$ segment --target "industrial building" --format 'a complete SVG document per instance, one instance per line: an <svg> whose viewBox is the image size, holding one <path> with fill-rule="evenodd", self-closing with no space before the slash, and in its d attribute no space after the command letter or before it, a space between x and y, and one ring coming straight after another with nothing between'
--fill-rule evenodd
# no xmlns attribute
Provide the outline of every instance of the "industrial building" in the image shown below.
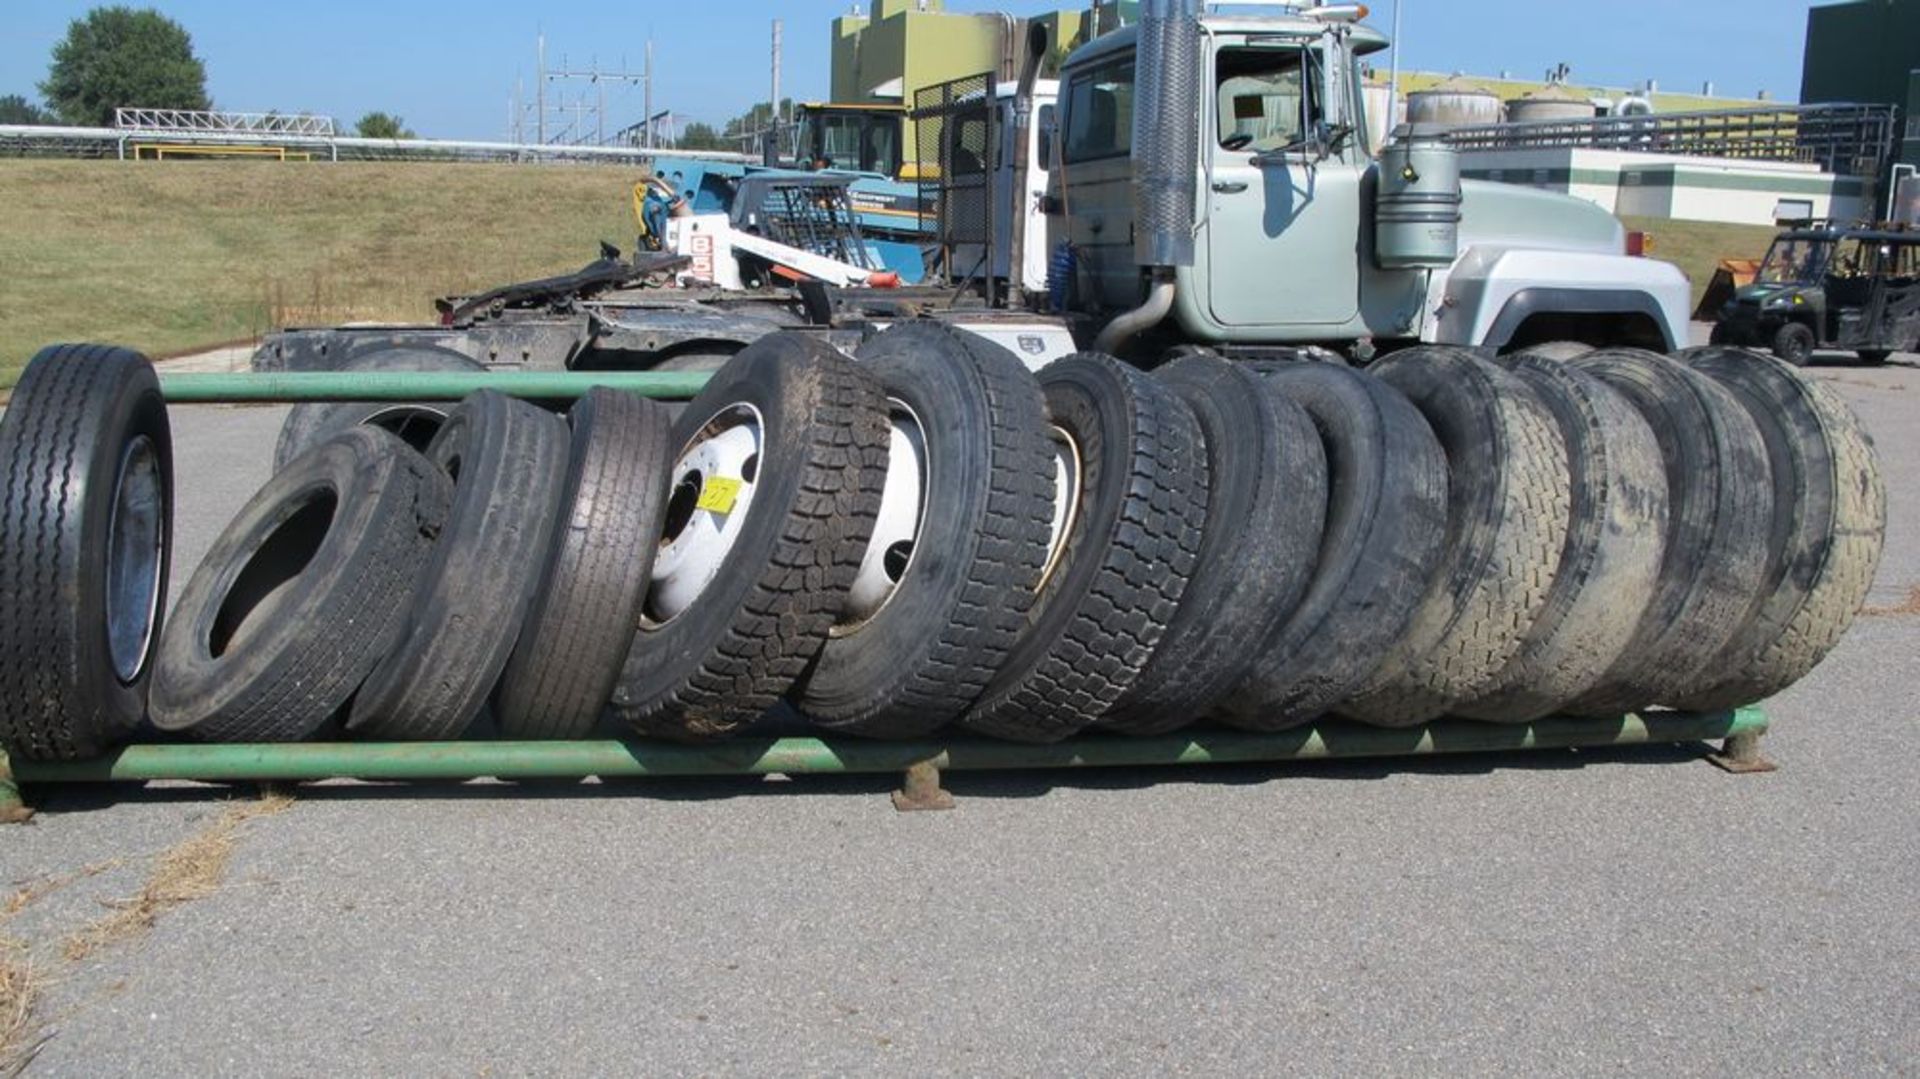
<svg viewBox="0 0 1920 1079"><path fill-rule="evenodd" d="M1801 90L1802 102L1851 102L1898 106L1905 120L1894 164L1886 180L1903 187L1893 215L1910 221L1920 217L1920 183L1910 179L1920 167L1920 0L1855 0L1810 8L1808 15Z"/></svg>
<svg viewBox="0 0 1920 1079"><path fill-rule="evenodd" d="M1380 72L1372 72L1365 88L1372 146L1385 144L1389 116L1460 128L1466 175L1566 192L1627 215L1762 224L1785 218L1873 216L1887 188L1878 163L1851 151L1819 152L1806 133L1863 131L1855 141L1867 146L1892 123L1889 117L1817 110L1811 115L1759 95L1748 98L1720 95L1708 84L1695 93L1662 88L1651 79L1633 88L1581 84L1564 65L1537 81L1402 71L1400 101L1393 102ZM833 19L831 100L842 103L907 104L920 88L988 71L1005 81L1015 77L1025 36L1013 15L948 12L942 0L869 0L865 8ZM1804 101L1907 104L1920 89L1911 72L1920 62L1920 0L1861 0L1811 11ZM1088 38L1133 18L1134 3L1110 1L1031 17L1048 26L1052 51L1043 72ZM1844 57L1861 37L1876 38L1868 63L1851 64ZM1920 129L1907 124L1908 161L1920 150ZM1631 127L1610 123L1616 117L1635 117ZM915 141L910 130L904 142L910 158Z"/></svg>

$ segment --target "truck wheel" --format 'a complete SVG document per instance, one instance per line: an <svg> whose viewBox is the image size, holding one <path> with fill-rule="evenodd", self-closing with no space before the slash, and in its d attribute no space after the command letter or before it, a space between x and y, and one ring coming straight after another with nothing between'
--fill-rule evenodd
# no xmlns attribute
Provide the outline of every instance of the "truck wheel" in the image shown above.
<svg viewBox="0 0 1920 1079"><path fill-rule="evenodd" d="M443 472L392 434L373 427L354 427L335 434L271 479L221 534L189 582L162 639L154 676L151 705L154 725L209 741L274 742L301 740L321 728L349 699L374 667L400 640L423 571L447 516L453 485Z"/></svg>
<svg viewBox="0 0 1920 1079"><path fill-rule="evenodd" d="M612 700L615 713L644 733L687 739L713 738L731 733L778 703L814 660L843 609L875 524L885 480L891 427L879 382L859 365L809 336L782 331L750 345L713 376L675 424L678 452L649 594Z"/></svg>
<svg viewBox="0 0 1920 1079"><path fill-rule="evenodd" d="M296 457L337 431L364 424L385 428L417 450L425 450L453 406L446 402L309 402L294 406L284 421L274 453L274 470L281 470ZM340 372L454 371L484 371L482 364L451 350L420 346L403 346L366 352L341 364Z"/></svg>
<svg viewBox="0 0 1920 1079"><path fill-rule="evenodd" d="M1764 573L1773 488L1764 444L1753 420L1732 396L1712 380L1665 357L1633 349L1609 349L1578 360L1575 365L1623 393L1648 422L1660 446L1669 495L1669 515L1659 580L1631 640L1597 686L1565 708L1573 714L1608 715L1671 702L1700 688L1700 673L1733 637Z"/></svg>
<svg viewBox="0 0 1920 1079"><path fill-rule="evenodd" d="M1345 715L1381 726L1405 726L1427 721L1494 689L1546 604L1567 538L1571 500L1566 447L1552 416L1523 381L1463 349L1423 346L1401 351L1374 369L1378 378L1404 393L1427 419L1447 455L1449 483L1447 542L1408 628L1367 683L1339 709Z"/></svg>
<svg viewBox="0 0 1920 1079"><path fill-rule="evenodd" d="M1845 632L1863 602L1879 562L1886 527L1885 493L1872 443L1849 408L1827 388L1775 363L1732 352L1696 354L1690 364L1730 390L1755 420L1769 451L1773 482L1773 514L1767 570L1744 625L1706 670L1719 681L1672 703L1689 710L1712 711L1760 700L1789 686L1814 668Z"/></svg>
<svg viewBox="0 0 1920 1079"><path fill-rule="evenodd" d="M1490 721L1527 722L1547 715L1595 686L1627 645L1653 593L1660 569L1668 510L1666 481L1659 445L1648 423L1619 392L1573 366L1523 354L1503 361L1536 392L1553 415L1568 450L1572 497L1568 534L1545 606L1527 633L1520 650L1495 680L1500 689L1454 710L1455 714Z"/></svg>
<svg viewBox="0 0 1920 1079"><path fill-rule="evenodd" d="M1772 353L1781 360L1795 366L1805 366L1811 359L1817 342L1811 328L1802 323L1790 322L1781 326L1774 334L1771 343Z"/></svg>
<svg viewBox="0 0 1920 1079"><path fill-rule="evenodd" d="M1204 442L1210 486L1204 531L1194 573L1161 642L1136 680L1098 722L1102 727L1135 734L1157 734L1177 729L1204 715L1239 684L1258 644L1273 637L1295 610L1313 574L1323 534L1327 496L1327 463L1320 437L1307 413L1267 379L1218 357L1190 356L1160 367L1153 373L1194 410Z"/></svg>
<svg viewBox="0 0 1920 1079"><path fill-rule="evenodd" d="M371 673L354 698L347 722L350 731L382 739L444 740L458 737L483 707L513 649L551 544L567 464L567 437L562 421L540 407L490 391L479 391L454 408L425 454L455 482L448 520L423 575L404 636Z"/></svg>
<svg viewBox="0 0 1920 1079"><path fill-rule="evenodd" d="M960 722L977 732L1024 742L1056 742L1093 724L1139 676L1174 616L1195 565L1207 509L1208 467L1193 412L1169 389L1138 370L1100 353L1077 353L1049 363L1039 374L1052 421L1072 447L1063 545L1047 570L1027 628L990 685Z"/></svg>
<svg viewBox="0 0 1920 1079"><path fill-rule="evenodd" d="M1314 571L1301 602L1276 633L1257 646L1241 684L1218 706L1221 721L1251 730L1278 730L1311 721L1345 698L1379 666L1382 656L1405 631L1445 539L1448 489L1444 453L1427 422L1403 395L1376 378L1334 365L1289 363L1263 376L1309 414L1321 439L1328 469L1329 501Z"/></svg>
<svg viewBox="0 0 1920 1079"><path fill-rule="evenodd" d="M900 323L863 345L856 357L880 382L888 400L892 430L886 484L876 525L843 609L796 701L810 719L829 729L877 737L910 737L928 733L957 717L984 690L1020 635L1048 553L1055 487L1055 455L1041 389L1019 360L1006 349L935 322Z"/></svg>
<svg viewBox="0 0 1920 1079"><path fill-rule="evenodd" d="M671 422L662 403L599 386L575 401L567 416L571 435L555 513L555 533L513 651L491 704L501 735L511 738L573 739L590 734L605 707L633 639L658 542L672 457Z"/></svg>
<svg viewBox="0 0 1920 1079"><path fill-rule="evenodd" d="M25 760L75 759L93 756L123 739L142 720L166 596L172 546L172 457L168 416L152 366L143 355L100 345L57 345L41 350L25 368L0 421L0 608L0 748Z"/></svg>

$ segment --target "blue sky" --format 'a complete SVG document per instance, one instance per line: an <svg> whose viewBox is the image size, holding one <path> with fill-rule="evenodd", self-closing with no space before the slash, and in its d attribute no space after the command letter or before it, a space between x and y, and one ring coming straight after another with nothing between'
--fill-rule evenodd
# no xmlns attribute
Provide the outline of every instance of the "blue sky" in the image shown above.
<svg viewBox="0 0 1920 1079"><path fill-rule="evenodd" d="M828 83L828 20L852 6L849 0L708 0L704 3L578 2L538 5L519 0L432 2L345 0L324 4L241 3L230 0L157 0L152 5L186 26L209 70L210 92L223 109L322 112L348 123L372 108L398 112L423 136L489 139L503 137L516 74L532 84L536 33L546 32L550 63L639 67L650 32L656 49L656 105L690 119L720 121L767 97L770 21L785 20L784 92L799 98L824 97ZM1418 69L1536 77L1558 62L1570 63L1579 81L1625 86L1656 78L1663 89L1696 91L1710 79L1720 93L1749 95L1763 88L1784 101L1797 97L1807 3L1784 0L1611 0L1603 4L1562 0L1403 0L1402 65ZM95 4L62 0L0 1L0 94L21 93L35 99L51 50L71 20ZM1031 13L1068 5L1021 0L948 0L950 10ZM642 111L640 90L609 92L609 118L637 121ZM1391 0L1379 0L1373 23L1386 29Z"/></svg>

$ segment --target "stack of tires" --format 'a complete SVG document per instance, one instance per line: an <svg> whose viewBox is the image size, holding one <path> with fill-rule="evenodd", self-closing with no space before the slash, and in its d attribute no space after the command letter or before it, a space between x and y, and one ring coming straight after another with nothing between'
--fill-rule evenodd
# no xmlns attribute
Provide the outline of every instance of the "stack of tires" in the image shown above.
<svg viewBox="0 0 1920 1079"><path fill-rule="evenodd" d="M1723 347L1666 357L1630 349L1483 359L1463 349L1419 346L1361 372L1330 364L1242 365L1199 353L1147 372L1086 352L1031 373L1007 350L927 321L896 325L848 357L801 333L774 335L738 353L683 410L601 388L560 414L483 390L407 440L355 410L303 405L289 421L276 474L220 536L162 630L171 492L165 413L144 360L113 350L51 349L31 365L0 428L9 499L0 522L0 576L7 629L0 643L0 733L10 751L43 758L96 753L141 723L207 740L570 738L620 731L687 740L726 737L785 703L824 731L896 739L952 730L1043 743L1088 731L1156 735L1202 721L1273 731L1332 715L1394 727L1451 715L1504 723L1665 707L1709 711L1761 699L1803 677L1833 647L1862 603L1883 543L1884 496L1870 441L1838 398L1767 356ZM87 416L79 440L54 417Z"/></svg>

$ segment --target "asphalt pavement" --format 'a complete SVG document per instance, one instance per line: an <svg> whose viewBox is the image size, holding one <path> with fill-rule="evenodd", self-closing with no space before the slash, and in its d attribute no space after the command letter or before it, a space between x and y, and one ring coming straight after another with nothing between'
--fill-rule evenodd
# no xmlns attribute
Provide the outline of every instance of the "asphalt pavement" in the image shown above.
<svg viewBox="0 0 1920 1079"><path fill-rule="evenodd" d="M0 830L0 888L19 888L89 867L100 869L0 917L0 931L28 942L45 985L35 1076L1262 1072L1333 1074L1911 1075L1920 1072L1920 781L1913 688L1920 676L1920 614L1864 616L1823 667L1771 703L1773 774L1730 776L1704 763L1698 746L1333 765L949 775L956 811L898 815L886 801L889 777L506 785L307 785L286 810L242 825L222 887L159 912L152 927L72 962L60 942L142 888L166 851L205 828L245 789L177 784L38 791L35 823ZM280 409L194 407L177 410L180 580L267 472ZM1869 603L1898 609L1920 583L1920 368L1816 368L1858 408L1878 441L1892 502L1888 549Z"/></svg>

